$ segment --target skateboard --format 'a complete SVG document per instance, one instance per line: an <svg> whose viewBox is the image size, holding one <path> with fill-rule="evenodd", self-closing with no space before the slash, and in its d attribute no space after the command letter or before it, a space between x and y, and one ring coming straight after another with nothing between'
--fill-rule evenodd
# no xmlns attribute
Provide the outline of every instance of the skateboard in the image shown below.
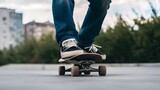
<svg viewBox="0 0 160 90"><path fill-rule="evenodd" d="M98 69L96 68L91 67L91 65L98 62L102 62L102 58L101 55L97 54L92 54L94 53L90 54L86 53L87 54L84 54L73 56L72 57L59 59L59 63L66 63L73 64L73 66L71 68L67 69L65 69L65 66L59 66L59 70L57 71L59 71L59 75L65 75L65 72L71 72L71 76L80 76L83 72L84 74L85 75L90 75L91 72L98 72L99 74L99 76L106 76L106 71L107 73L106 66L99 66Z"/></svg>

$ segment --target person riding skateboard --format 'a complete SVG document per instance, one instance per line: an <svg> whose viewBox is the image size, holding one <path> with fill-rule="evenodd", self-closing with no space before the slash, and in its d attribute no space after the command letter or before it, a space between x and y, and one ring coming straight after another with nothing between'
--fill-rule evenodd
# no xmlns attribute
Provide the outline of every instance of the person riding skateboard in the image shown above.
<svg viewBox="0 0 160 90"><path fill-rule="evenodd" d="M56 39L59 44L60 48L61 58L72 57L70 56L78 55L86 53L97 53L103 56L101 57L104 58L105 58L105 54L101 53L97 46L93 44L94 41L96 36L98 36L101 29L102 24L109 8L110 6L111 0L88 0L90 4L89 5L88 10L82 25L80 32L77 32L73 18L73 12L75 3L74 0L53 0L52 4L52 8L54 20L54 22L56 30Z"/></svg>

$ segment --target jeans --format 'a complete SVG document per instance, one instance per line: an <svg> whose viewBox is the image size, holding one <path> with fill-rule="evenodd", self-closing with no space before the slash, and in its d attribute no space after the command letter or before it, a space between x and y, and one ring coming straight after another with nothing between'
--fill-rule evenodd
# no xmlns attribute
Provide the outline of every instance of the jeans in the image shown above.
<svg viewBox="0 0 160 90"><path fill-rule="evenodd" d="M53 0L52 5L53 14L55 27L56 29L56 38L58 43L60 44L65 40L70 38L74 38L78 41L78 45L85 47L85 46L89 46L93 43L96 36L98 36L101 30L101 27L108 10L110 6L111 0L87 0L90 2L87 13L84 20L80 31L78 32L77 32L73 18L73 14L74 6L75 3L74 0Z"/></svg>

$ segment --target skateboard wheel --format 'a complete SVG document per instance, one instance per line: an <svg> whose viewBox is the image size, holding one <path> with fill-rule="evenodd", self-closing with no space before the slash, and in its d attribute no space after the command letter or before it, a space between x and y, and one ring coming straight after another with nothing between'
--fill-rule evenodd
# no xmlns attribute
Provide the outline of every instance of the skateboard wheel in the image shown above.
<svg viewBox="0 0 160 90"><path fill-rule="evenodd" d="M80 74L79 70L79 66L72 66L71 71L71 76L79 76Z"/></svg>
<svg viewBox="0 0 160 90"><path fill-rule="evenodd" d="M65 67L63 66L59 66L59 75L65 75Z"/></svg>
<svg viewBox="0 0 160 90"><path fill-rule="evenodd" d="M106 76L106 66L99 66L99 76Z"/></svg>

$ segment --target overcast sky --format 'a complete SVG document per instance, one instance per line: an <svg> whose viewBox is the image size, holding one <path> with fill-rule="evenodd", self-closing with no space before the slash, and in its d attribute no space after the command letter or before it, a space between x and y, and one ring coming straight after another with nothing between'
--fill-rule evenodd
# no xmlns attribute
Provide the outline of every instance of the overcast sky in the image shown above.
<svg viewBox="0 0 160 90"><path fill-rule="evenodd" d="M44 22L48 20L53 22L52 17L52 9L51 11L52 4L52 0L0 0L0 7L4 7L14 9L16 9L17 12L19 12L23 13L23 23L26 23L34 20L40 22ZM108 12L108 14L104 22L103 26L112 25L116 21L115 14L115 13L119 13L123 15L126 20L130 20L125 16L127 16L130 18L134 18L137 16L132 12L132 8L134 8L139 14L140 15L144 15L147 17L151 16L150 15L150 10L149 6L147 2L147 0L112 0L111 6ZM75 6L74 15L75 23L79 22L81 24L83 20L87 10L89 2L88 4L87 0L75 0L76 5ZM150 0L160 13L160 8L157 6L160 6L160 0Z"/></svg>

